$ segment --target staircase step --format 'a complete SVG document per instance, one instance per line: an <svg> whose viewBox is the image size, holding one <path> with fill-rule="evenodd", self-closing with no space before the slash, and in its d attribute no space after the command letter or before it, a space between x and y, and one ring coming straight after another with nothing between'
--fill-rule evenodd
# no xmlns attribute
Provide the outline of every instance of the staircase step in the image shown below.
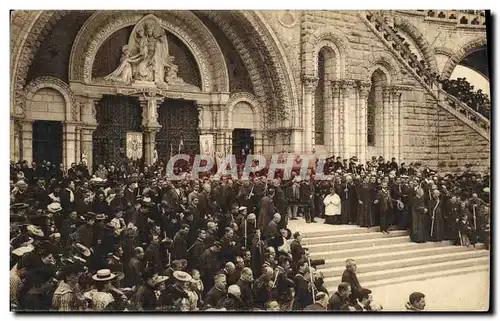
<svg viewBox="0 0 500 321"><path fill-rule="evenodd" d="M441 253L432 255L412 257L404 259L386 260L378 262L361 264L358 263L358 279L372 272L380 272L402 268L421 266L429 264L444 263L469 259L489 257L489 251L482 250L463 251L455 253ZM328 268L324 268L321 265L320 270L326 278L331 277L340 277L345 270L345 266L339 266Z"/></svg>
<svg viewBox="0 0 500 321"><path fill-rule="evenodd" d="M358 240L367 240L378 239L386 237L386 235L382 233L378 232L374 232L370 233L362 233L352 234L334 235L314 237L308 238L303 240L302 244L307 244L306 246L317 244L330 243L350 242ZM409 235L408 231L404 230L394 231L390 232L389 236L394 237L401 236L405 236Z"/></svg>
<svg viewBox="0 0 500 321"><path fill-rule="evenodd" d="M344 260L348 258L354 258L358 259L364 256L372 255L377 253L388 252L394 253L399 252L428 248L436 248L447 247L451 245L451 242L447 241L438 243L438 242L417 243L411 242L396 244L381 245L376 248L371 247L365 248L358 248L338 250L334 250L318 252L311 252L311 257L314 259L323 259L327 260L336 258Z"/></svg>
<svg viewBox="0 0 500 321"><path fill-rule="evenodd" d="M322 257L326 260L325 264L320 267L322 269L337 267L345 267L345 260L349 258L353 258L359 266L364 264L368 264L387 261L400 260L428 256L433 256L443 254L443 255L452 253L469 252L475 249L461 246L448 246L446 244L439 247L410 247L407 250L394 252L390 247L383 249L379 249L375 252L364 254L366 255L358 256L340 257L328 258ZM480 250L485 248L484 244L476 247L476 250ZM317 256L311 256L315 259L320 258Z"/></svg>
<svg viewBox="0 0 500 321"><path fill-rule="evenodd" d="M390 285L430 279L450 276L457 275L465 275L469 273L474 273L484 271L489 271L489 264L482 264L460 268L451 269L440 271L433 271L388 279L379 280L362 283L362 287L371 289L384 286ZM330 293L336 293L339 282L334 285L328 286L327 288Z"/></svg>
<svg viewBox="0 0 500 321"><path fill-rule="evenodd" d="M393 233L386 235L380 234L379 238L369 239L356 240L347 242L331 243L315 244L309 245L303 244L303 246L308 248L311 253L324 251L328 251L348 249L355 249L365 247L363 248L378 247L384 245L406 243L410 242L409 236L397 236Z"/></svg>
<svg viewBox="0 0 500 321"><path fill-rule="evenodd" d="M456 261L451 261L436 263L425 264L421 265L408 267L380 270L364 273L358 273L358 278L361 284L366 284L369 282L385 280L392 284L392 279L413 275L453 269L469 267L479 265L485 265L489 266L489 256L483 256L485 257L463 259ZM336 276L334 277L328 277L324 279L326 288L335 288L340 281L340 276Z"/></svg>
<svg viewBox="0 0 500 321"><path fill-rule="evenodd" d="M307 232L301 233L304 241L310 239L308 238L313 238L327 236L335 235L354 234L364 234L372 232L379 232L380 228L378 227L373 227L369 228L365 227L359 227L351 225L336 225L330 229L317 231L313 232Z"/></svg>

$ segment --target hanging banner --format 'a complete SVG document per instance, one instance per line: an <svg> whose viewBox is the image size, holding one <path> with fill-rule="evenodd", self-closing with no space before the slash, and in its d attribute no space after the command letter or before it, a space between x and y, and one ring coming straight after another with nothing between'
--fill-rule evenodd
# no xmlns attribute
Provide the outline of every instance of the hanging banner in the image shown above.
<svg viewBox="0 0 500 321"><path fill-rule="evenodd" d="M200 135L200 151L202 155L214 155L214 148L213 135L211 134L208 134L204 135Z"/></svg>
<svg viewBox="0 0 500 321"><path fill-rule="evenodd" d="M134 161L142 158L143 156L143 136L141 132L127 132L126 137L126 155L129 159L134 160Z"/></svg>

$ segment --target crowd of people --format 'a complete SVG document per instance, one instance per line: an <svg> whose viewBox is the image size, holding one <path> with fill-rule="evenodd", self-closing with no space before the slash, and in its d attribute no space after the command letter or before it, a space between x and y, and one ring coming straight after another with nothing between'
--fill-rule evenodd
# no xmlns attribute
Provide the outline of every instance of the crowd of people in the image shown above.
<svg viewBox="0 0 500 321"><path fill-rule="evenodd" d="M380 310L373 302L370 290L361 287L357 279L355 261L349 258L337 292L331 293L325 288L322 274L316 268L325 261L311 259L307 248L303 247L301 233L288 230L288 221L303 216L308 224L317 223L317 217L325 218L327 224L355 224L366 227L379 226L382 233L390 233L391 227L410 230L414 242L452 240L458 245L468 246L477 242L489 243L489 173L480 174L468 169L459 175L441 175L418 163L407 165L374 157L365 164L358 164L356 156L347 161L332 157L325 163L325 172L334 175L334 180L315 180L314 168L309 169L305 178L294 171L288 180L278 173L274 179L267 179L265 169L248 180L211 173L196 179L186 172L183 180L169 180L163 161L141 169L131 162L118 166L100 164L91 176L85 163L74 164L66 171L47 162L29 165L25 162L11 162L10 175L11 186L10 241L11 248L10 299L11 309L18 311L285 311L367 311ZM422 310L425 305L424 294L413 292L408 303L408 310Z"/></svg>
<svg viewBox="0 0 500 321"><path fill-rule="evenodd" d="M455 97L488 119L490 119L491 113L491 103L489 97L480 89L474 92L474 87L465 78L450 79L452 80L445 79L441 81L443 90Z"/></svg>

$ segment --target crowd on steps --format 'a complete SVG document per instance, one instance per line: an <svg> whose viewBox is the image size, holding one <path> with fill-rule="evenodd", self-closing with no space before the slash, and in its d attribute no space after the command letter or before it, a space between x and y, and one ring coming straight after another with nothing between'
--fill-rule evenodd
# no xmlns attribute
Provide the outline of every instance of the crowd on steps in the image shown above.
<svg viewBox="0 0 500 321"><path fill-rule="evenodd" d="M91 176L85 163L56 167L45 161L28 166L27 162L11 162L10 173L11 188L10 227L10 307L16 311L215 311L378 311L383 307L374 305L370 290L362 287L357 279L355 261L349 258L337 292L331 293L325 288L322 274L316 268L321 262L311 259L307 248L303 247L301 231L289 231L288 222L302 215L309 224L318 224L316 218L324 217L327 224L355 224L365 227L380 226L381 233L390 233L389 226L394 225L411 231L411 239L416 242L450 240L465 246L479 242L489 244L489 173L478 173L469 168L462 173L443 175L419 163L405 164L374 157L365 164L358 164L356 156L348 160L332 157L325 163L325 171L334 179L318 180L313 167L302 178L295 169L287 180L278 171L276 177L268 179L264 170L246 179L211 173L196 178L186 172L183 180L169 180L163 160L145 168L128 161L119 165L100 164ZM410 295L406 309L424 310L426 296L417 292ZM183 168L173 168L179 175Z"/></svg>

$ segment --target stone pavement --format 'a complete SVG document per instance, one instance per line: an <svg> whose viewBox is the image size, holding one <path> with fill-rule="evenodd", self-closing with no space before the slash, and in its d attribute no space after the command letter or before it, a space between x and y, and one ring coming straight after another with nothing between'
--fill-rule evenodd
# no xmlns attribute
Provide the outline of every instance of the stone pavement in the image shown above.
<svg viewBox="0 0 500 321"><path fill-rule="evenodd" d="M484 311L488 310L489 302L489 272L483 271L479 272L445 277L441 277L419 281L384 286L371 289L375 302L382 305L385 311L404 311L410 293L415 292L423 292L426 296L426 311Z"/></svg>

